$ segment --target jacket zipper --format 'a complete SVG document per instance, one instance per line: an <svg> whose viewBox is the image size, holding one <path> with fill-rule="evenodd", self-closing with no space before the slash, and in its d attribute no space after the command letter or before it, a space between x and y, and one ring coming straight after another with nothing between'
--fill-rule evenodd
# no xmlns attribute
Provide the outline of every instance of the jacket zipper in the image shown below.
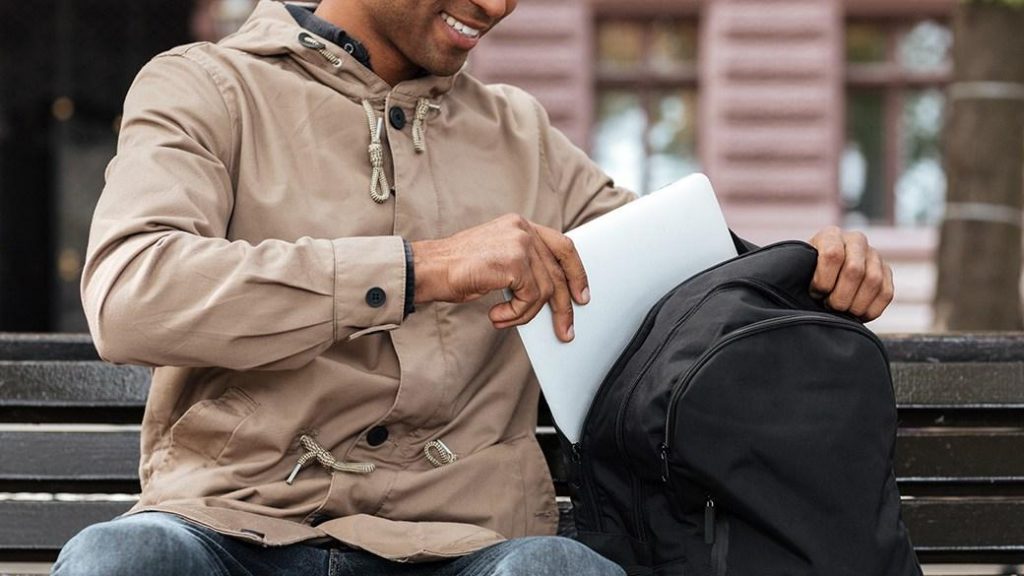
<svg viewBox="0 0 1024 576"><path fill-rule="evenodd" d="M886 357L884 347L876 335L856 322L825 313L809 312L801 312L792 315L764 320L737 330L720 340L710 348L684 373L683 377L674 384L668 407L664 429L665 435L662 443L664 456L666 463L671 450L672 427L679 397L685 392L694 376L705 365L725 346L737 340L762 332L796 324L828 324L851 330L869 338ZM668 481L667 474L664 481Z"/></svg>
<svg viewBox="0 0 1024 576"><path fill-rule="evenodd" d="M327 49L326 45L318 40L307 32L304 31L299 34L298 38L301 44L306 47L315 50L331 63L334 67L339 68L342 66L342 60L336 55Z"/></svg>

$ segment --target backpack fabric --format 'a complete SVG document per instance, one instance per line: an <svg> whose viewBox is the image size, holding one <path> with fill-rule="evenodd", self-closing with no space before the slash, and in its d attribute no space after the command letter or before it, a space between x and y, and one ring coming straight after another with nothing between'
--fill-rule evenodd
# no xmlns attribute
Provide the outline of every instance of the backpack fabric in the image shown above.
<svg viewBox="0 0 1024 576"><path fill-rule="evenodd" d="M786 242L748 252L694 276L668 293L654 306L603 382L587 416L579 442L572 445L560 434L567 456L578 538L632 575L741 576L921 576L921 571L903 522L892 463L897 421L894 395L886 352L876 336L851 317L830 312L807 293L817 262L817 250L803 242Z"/></svg>

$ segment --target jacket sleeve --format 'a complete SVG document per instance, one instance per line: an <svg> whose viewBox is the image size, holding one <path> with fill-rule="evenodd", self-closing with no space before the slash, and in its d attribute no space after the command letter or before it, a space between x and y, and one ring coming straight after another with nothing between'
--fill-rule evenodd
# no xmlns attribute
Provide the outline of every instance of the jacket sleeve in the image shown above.
<svg viewBox="0 0 1024 576"><path fill-rule="evenodd" d="M225 239L234 203L233 180L237 121L228 102L205 67L178 52L156 57L140 71L126 98L117 152L106 171L106 183L94 215L81 288L85 312L99 353L107 361L158 366L216 366L234 369L286 369L305 365L337 341L361 331L392 329L402 321L405 284L405 255L401 237L322 239L305 237L292 241L268 240L255 244ZM367 292L375 286L384 290L384 303L371 306Z"/></svg>
<svg viewBox="0 0 1024 576"><path fill-rule="evenodd" d="M535 101L541 133L541 149L546 170L552 189L562 198L563 231L568 231L594 218L636 199L634 192L615 186L611 179L581 150L570 141L563 133L553 126L543 108Z"/></svg>

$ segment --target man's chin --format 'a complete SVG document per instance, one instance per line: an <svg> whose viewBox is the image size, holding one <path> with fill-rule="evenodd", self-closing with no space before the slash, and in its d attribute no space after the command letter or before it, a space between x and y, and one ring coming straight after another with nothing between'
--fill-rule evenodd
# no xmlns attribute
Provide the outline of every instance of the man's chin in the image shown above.
<svg viewBox="0 0 1024 576"><path fill-rule="evenodd" d="M446 59L440 62L433 62L427 65L421 67L431 75L444 77L454 75L462 69L466 62L469 54L464 54L459 57Z"/></svg>

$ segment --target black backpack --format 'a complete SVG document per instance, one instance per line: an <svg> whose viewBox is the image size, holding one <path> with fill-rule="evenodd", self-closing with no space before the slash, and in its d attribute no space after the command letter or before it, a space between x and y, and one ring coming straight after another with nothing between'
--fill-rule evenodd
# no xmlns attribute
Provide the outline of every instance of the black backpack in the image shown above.
<svg viewBox="0 0 1024 576"><path fill-rule="evenodd" d="M580 442L572 446L560 435L567 455L578 539L634 574L702 576L921 576L921 571L903 523L892 463L897 421L894 396L886 351L875 335L850 317L830 312L807 294L817 261L816 249L802 242L784 242L746 253L703 272L676 287L654 306L604 381L585 420Z"/></svg>

